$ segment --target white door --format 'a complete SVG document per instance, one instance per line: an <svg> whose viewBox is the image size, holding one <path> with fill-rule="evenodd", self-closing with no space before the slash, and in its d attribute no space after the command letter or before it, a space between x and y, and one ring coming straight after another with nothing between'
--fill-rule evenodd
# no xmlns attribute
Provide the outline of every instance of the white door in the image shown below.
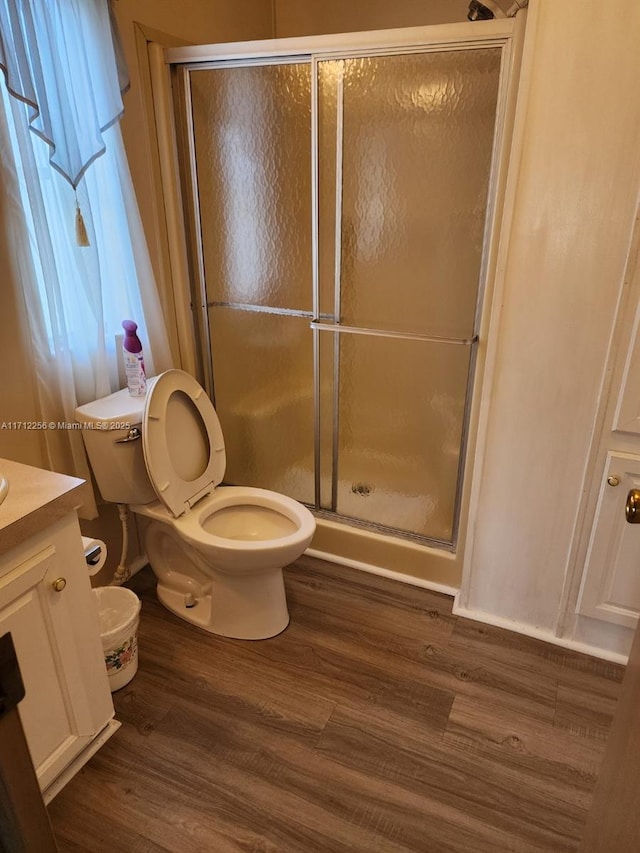
<svg viewBox="0 0 640 853"><path fill-rule="evenodd" d="M625 509L629 492L633 489L640 489L640 456L619 452L610 452L607 456L607 463L601 487L594 526L591 533L578 609L579 614L634 628L640 614L640 525L627 523Z"/></svg>
<svg viewBox="0 0 640 853"><path fill-rule="evenodd" d="M596 436L592 458L593 476L586 500L586 516L593 512L591 528L586 526L582 541L583 567L580 589L575 610L578 617L588 617L632 629L636 627L640 613L640 523L627 524L625 509L630 490L640 488L640 273L639 269L640 227L638 218L629 256L627 275L628 289L621 307L614 331L610 368L611 381L605 401L600 435Z"/></svg>

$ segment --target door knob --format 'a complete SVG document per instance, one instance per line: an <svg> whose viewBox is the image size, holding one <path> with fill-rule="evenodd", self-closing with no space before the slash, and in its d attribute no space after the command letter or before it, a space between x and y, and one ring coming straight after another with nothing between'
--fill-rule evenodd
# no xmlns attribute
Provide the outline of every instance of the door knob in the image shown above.
<svg viewBox="0 0 640 853"><path fill-rule="evenodd" d="M627 496L625 512L627 522L634 524L640 523L640 489L631 489Z"/></svg>
<svg viewBox="0 0 640 853"><path fill-rule="evenodd" d="M57 592L61 592L66 586L66 579L63 577L59 577L52 582L53 589Z"/></svg>

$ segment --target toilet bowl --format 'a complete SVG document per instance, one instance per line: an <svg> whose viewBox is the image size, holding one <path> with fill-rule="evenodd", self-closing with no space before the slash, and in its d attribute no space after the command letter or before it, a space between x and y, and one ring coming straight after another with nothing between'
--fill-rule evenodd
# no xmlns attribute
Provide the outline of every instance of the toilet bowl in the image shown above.
<svg viewBox="0 0 640 853"><path fill-rule="evenodd" d="M83 436L96 481L105 500L129 504L132 511L147 519L144 547L158 581L158 599L176 615L212 633L240 639L266 639L285 629L289 620L282 569L305 552L315 531L315 519L306 507L291 498L268 490L238 486L221 486L226 462L223 434L212 403L198 382L182 370L169 370L150 383L146 399L132 398L126 389L76 409L76 419L84 425Z"/></svg>

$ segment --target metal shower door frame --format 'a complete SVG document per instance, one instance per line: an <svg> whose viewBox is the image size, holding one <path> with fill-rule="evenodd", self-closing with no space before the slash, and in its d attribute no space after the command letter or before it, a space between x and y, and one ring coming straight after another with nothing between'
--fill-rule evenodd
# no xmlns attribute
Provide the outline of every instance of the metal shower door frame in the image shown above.
<svg viewBox="0 0 640 853"><path fill-rule="evenodd" d="M208 314L209 305L204 274L203 251L200 229L198 190L190 91L190 72L204 69L303 63L311 63L312 270L313 316L309 318L313 340L314 384L314 437L315 511L335 520L337 501L337 400L334 406L331 512L322 509L320 482L320 334L335 333L334 394L338 394L339 342L342 334L382 335L402 339L421 339L471 347L456 490L452 541L441 541L350 518L349 523L413 540L455 553L463 510L463 488L471 433L478 422L479 348L485 355L489 321L484 303L490 274L495 271L501 200L504 193L508 155L507 149L515 107L515 93L525 16L510 19L325 36L171 48L164 51L165 61L172 70L175 97L186 120L186 132L178 144L186 155L187 166L182 175L183 183L190 190L184 202L186 225L191 251L192 302L195 325L203 353L204 384L211 397L215 399L214 373ZM319 259L318 66L322 61L487 48L497 47L502 51L479 282L473 335L463 339L449 339L341 325L339 315L341 279L339 244L341 212L336 192L334 303L334 322L320 315L319 278ZM335 183L341 180L339 163ZM308 316L308 312L295 312L296 316Z"/></svg>

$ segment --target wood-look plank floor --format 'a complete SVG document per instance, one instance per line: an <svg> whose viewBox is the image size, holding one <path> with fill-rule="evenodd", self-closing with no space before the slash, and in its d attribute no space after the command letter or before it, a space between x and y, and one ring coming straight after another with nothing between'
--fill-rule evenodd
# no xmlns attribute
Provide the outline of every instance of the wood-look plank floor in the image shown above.
<svg viewBox="0 0 640 853"><path fill-rule="evenodd" d="M154 577L146 569L131 582L143 601L139 641L139 671L132 682L113 696L121 729L52 802L49 811L61 853L348 853L498 853L502 851L558 853L577 850L623 674L623 668L508 632L452 616L449 597L304 557L285 573L292 623L281 636L262 642L233 641L204 633L171 615L156 601Z"/></svg>

